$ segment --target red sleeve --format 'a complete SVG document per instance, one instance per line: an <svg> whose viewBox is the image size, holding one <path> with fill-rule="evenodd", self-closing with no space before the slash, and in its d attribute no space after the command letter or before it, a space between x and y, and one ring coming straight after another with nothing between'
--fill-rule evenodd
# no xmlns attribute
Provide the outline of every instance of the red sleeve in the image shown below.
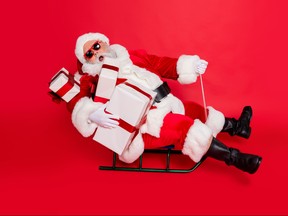
<svg viewBox="0 0 288 216"><path fill-rule="evenodd" d="M176 80L178 77L177 70L176 68L178 59L177 58L163 57L159 57L155 55L153 55L147 54L147 52L143 50L132 50L134 51L129 51L130 57L133 63L134 64L138 66L146 69L164 78L172 79Z"/></svg>

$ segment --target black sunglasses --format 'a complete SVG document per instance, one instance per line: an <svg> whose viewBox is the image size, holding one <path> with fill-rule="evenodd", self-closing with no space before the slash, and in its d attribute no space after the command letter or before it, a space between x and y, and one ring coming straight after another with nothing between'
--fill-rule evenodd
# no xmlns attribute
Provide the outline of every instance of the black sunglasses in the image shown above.
<svg viewBox="0 0 288 216"><path fill-rule="evenodd" d="M85 52L84 56L86 59L91 59L95 53L94 52L94 51L98 51L101 47L101 46L98 41L94 43L88 51L86 51L86 54Z"/></svg>

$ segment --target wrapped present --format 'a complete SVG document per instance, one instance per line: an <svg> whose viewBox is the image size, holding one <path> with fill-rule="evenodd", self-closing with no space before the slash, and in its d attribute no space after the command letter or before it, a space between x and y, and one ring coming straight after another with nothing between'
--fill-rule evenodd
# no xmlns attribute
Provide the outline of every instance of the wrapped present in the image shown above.
<svg viewBox="0 0 288 216"><path fill-rule="evenodd" d="M110 149L120 155L123 151L127 145L129 145L133 138L136 132L139 128L143 121L154 100L156 93L151 90L130 81L128 81L121 84L117 85L106 108L105 112L111 113L119 117L119 126L111 129L100 127L97 130L93 138L94 140Z"/></svg>
<svg viewBox="0 0 288 216"><path fill-rule="evenodd" d="M110 99L115 88L118 75L119 68L115 60L116 59L106 58L105 57L104 61L99 77L94 99L95 102L100 102L104 103L108 101Z"/></svg>
<svg viewBox="0 0 288 216"><path fill-rule="evenodd" d="M80 87L79 82L75 80L73 75L68 72L65 68L63 68L58 72L56 74L51 80L49 84L49 89L53 91L56 95L60 96L64 101L68 102L77 95L80 91Z"/></svg>

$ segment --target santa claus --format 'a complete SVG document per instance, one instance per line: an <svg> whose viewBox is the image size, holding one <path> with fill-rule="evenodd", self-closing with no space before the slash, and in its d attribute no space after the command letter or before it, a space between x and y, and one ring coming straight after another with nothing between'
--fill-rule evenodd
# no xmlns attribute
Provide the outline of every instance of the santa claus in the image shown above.
<svg viewBox="0 0 288 216"><path fill-rule="evenodd" d="M196 82L198 75L204 73L208 64L205 60L200 59L198 55L181 55L178 59L151 55L142 50L128 52L123 46L116 44L110 45L109 40L105 35L98 33L88 33L81 36L77 39L75 53L78 60L78 71L75 75L80 81L80 93L68 103L68 107L72 112L72 122L77 129L84 137L88 137L95 133L98 127L112 128L118 126L118 117L105 112L106 103L96 102L93 100L94 88L97 87L97 80L105 58L110 58L117 62L119 66L119 71L118 76L119 80L131 80L157 92L156 101L152 109L148 112L146 121L140 128L138 133L132 141L118 158L127 163L132 163L143 153L145 148L158 148L167 146L173 144L176 149L181 149L183 154L187 155L195 162L199 162L204 155L224 162L228 165L232 165L241 170L252 174L257 171L262 159L261 157L254 155L242 153L236 149L228 147L215 138L219 132L227 132L231 135L237 135L246 138L250 136L251 129L249 125L252 114L252 110L250 106L244 108L239 119L227 118L219 111L210 106L208 108L208 117L206 121L203 117L204 113L201 106L195 104L188 107L184 107L183 103L171 93L167 83L163 82L161 78L177 79L182 84L188 84ZM192 115L184 114L186 113L192 113Z"/></svg>

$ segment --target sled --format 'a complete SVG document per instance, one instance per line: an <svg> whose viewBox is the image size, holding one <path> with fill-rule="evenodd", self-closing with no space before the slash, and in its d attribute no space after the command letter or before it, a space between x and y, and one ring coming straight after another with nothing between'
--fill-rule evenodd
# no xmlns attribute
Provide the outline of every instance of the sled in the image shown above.
<svg viewBox="0 0 288 216"><path fill-rule="evenodd" d="M173 147L170 147L170 146L162 149L146 149L143 154L139 157L138 161L138 165L135 167L130 166L130 164L123 165L121 166L117 165L117 155L114 151L112 157L112 166L99 166L100 171L101 170L122 171L148 172L169 173L187 173L192 172L195 170L205 161L206 157L204 156L198 163L194 163L191 167L186 169L182 168L171 168L171 155L175 154L186 156L180 151L182 150L173 150ZM143 164L143 156L147 154L166 154L165 159L165 166L164 168L144 167Z"/></svg>

